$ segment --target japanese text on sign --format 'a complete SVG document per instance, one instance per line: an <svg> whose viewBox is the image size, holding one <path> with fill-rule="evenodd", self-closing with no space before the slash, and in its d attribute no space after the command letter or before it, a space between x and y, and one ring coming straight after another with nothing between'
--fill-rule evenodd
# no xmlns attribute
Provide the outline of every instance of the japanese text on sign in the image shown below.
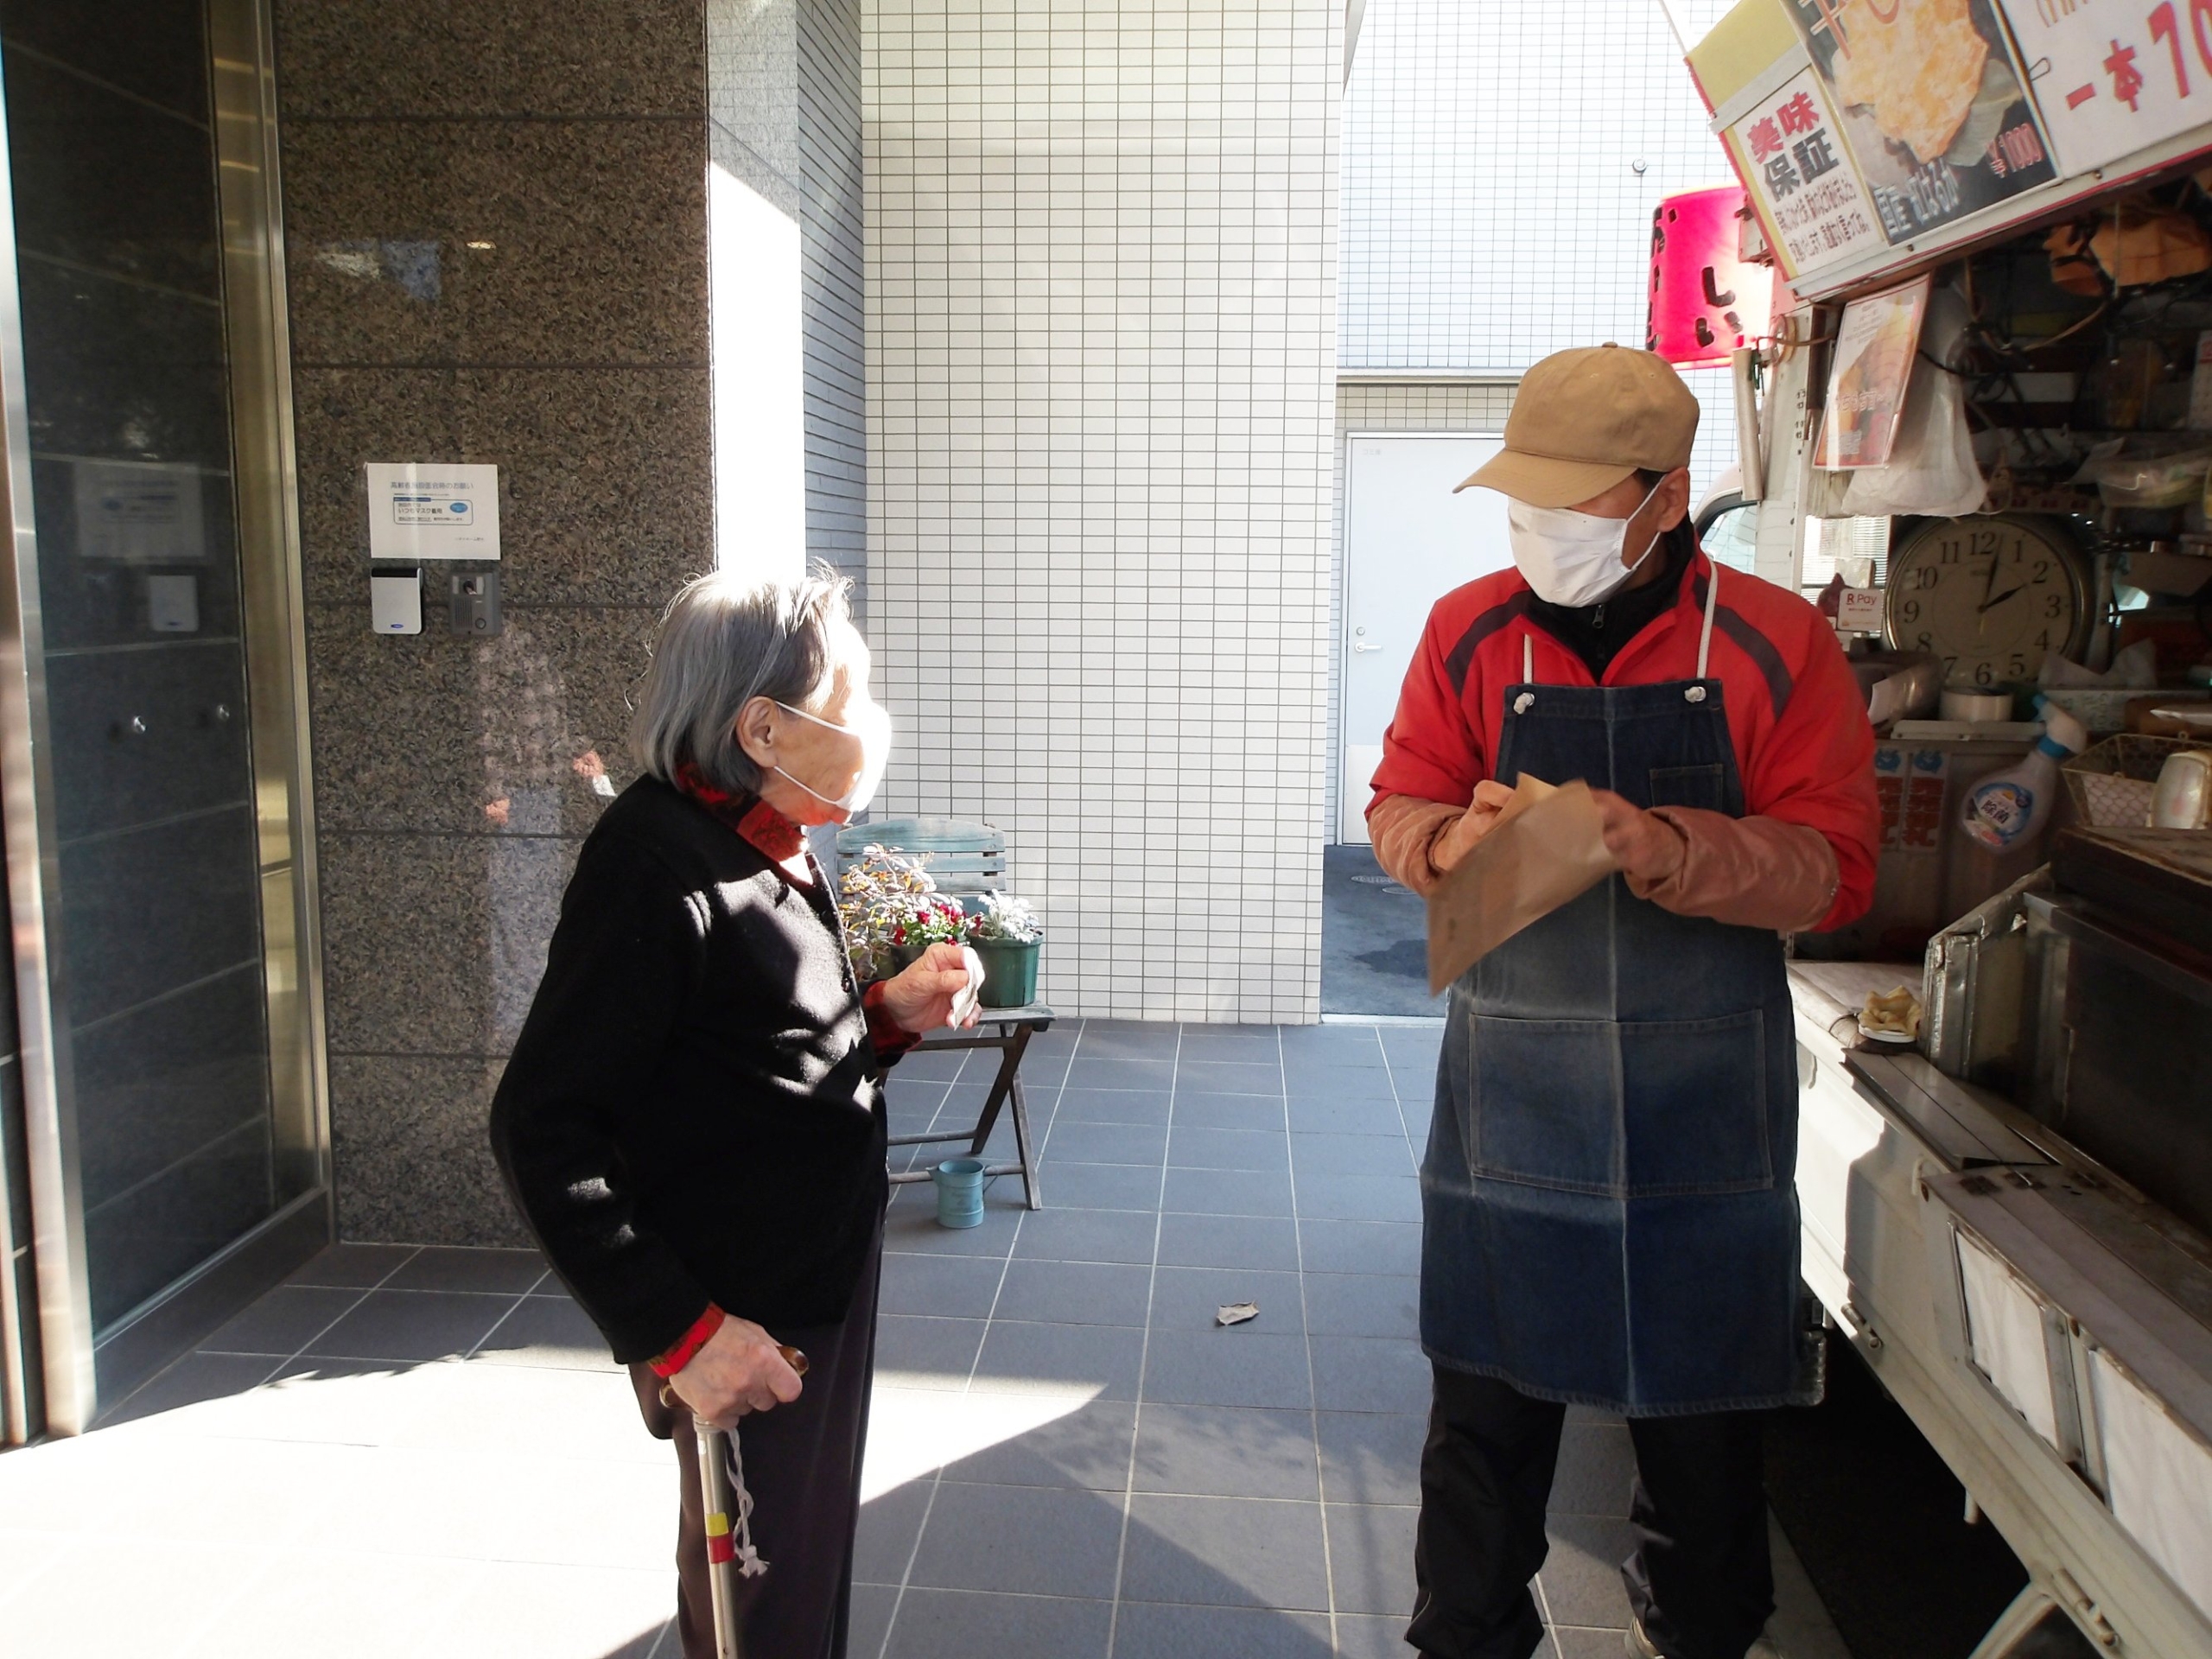
<svg viewBox="0 0 2212 1659"><path fill-rule="evenodd" d="M1999 0L2024 59L2031 64L2031 86L2063 174L2081 174L2212 121L2212 0Z"/></svg>
<svg viewBox="0 0 2212 1659"><path fill-rule="evenodd" d="M369 504L370 556L373 559L493 561L501 557L497 465L480 463L367 463L364 466L364 480Z"/></svg>
<svg viewBox="0 0 2212 1659"><path fill-rule="evenodd" d="M1809 68L1796 76L1729 130L1730 149L1791 275L1795 276L1884 245L1885 239L1859 176L1843 153L1841 142Z"/></svg>

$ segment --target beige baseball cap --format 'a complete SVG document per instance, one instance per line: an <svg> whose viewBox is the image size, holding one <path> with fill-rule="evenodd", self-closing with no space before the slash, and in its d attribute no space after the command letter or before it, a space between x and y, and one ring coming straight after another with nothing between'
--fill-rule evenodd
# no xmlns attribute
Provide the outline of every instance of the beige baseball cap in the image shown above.
<svg viewBox="0 0 2212 1659"><path fill-rule="evenodd" d="M1522 378L1507 422L1503 450L1454 489L1480 485L1538 507L1566 507L1589 499L1638 470L1670 471L1688 465L1700 412L1699 403L1673 367L1652 353L1611 344L1559 352L1538 362Z"/></svg>

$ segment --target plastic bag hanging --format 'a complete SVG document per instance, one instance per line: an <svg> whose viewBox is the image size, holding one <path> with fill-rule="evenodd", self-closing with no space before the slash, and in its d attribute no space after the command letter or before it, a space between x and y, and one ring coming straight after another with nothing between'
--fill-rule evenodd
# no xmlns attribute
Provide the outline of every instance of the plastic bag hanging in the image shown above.
<svg viewBox="0 0 2212 1659"><path fill-rule="evenodd" d="M1842 499L1842 512L1853 516L1885 516L1905 513L1955 516L1977 511L1986 499L1986 487L1974 455L1960 377L1950 367L1969 321L1964 300L1954 289L1940 289L1931 294L1902 413L1888 464L1853 471Z"/></svg>

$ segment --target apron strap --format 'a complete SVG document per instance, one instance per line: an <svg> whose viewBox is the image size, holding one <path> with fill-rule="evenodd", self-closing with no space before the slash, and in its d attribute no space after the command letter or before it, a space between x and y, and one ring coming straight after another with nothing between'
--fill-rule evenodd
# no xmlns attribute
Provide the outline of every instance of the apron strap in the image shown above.
<svg viewBox="0 0 2212 1659"><path fill-rule="evenodd" d="M1712 562L1709 566L1708 591L1703 617L1696 667L1696 677L1701 681L1707 677L1710 644L1717 607L1718 576L1719 567L1717 562Z"/></svg>
<svg viewBox="0 0 2212 1659"><path fill-rule="evenodd" d="M1533 632L1523 632L1523 671L1522 678L1524 683L1534 683L1533 665Z"/></svg>

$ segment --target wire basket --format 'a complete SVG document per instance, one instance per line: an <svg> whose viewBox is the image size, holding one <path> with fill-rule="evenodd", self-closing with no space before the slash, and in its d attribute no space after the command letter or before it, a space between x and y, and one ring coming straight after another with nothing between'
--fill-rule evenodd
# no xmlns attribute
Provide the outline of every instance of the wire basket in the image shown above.
<svg viewBox="0 0 2212 1659"><path fill-rule="evenodd" d="M2143 827L2149 825L2157 779L2168 756L2200 745L2191 740L2129 734L2109 737L2063 764L2062 770L2078 819L2097 828Z"/></svg>

